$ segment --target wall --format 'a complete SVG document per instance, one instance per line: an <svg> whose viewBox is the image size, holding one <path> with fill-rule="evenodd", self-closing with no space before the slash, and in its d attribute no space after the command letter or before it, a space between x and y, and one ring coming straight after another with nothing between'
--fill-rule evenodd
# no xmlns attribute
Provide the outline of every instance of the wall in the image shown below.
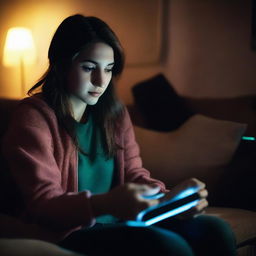
<svg viewBox="0 0 256 256"><path fill-rule="evenodd" d="M193 97L217 97L217 98L256 94L256 51L251 51L251 0L171 0L169 22L168 30L170 51L168 53L168 60L165 68L165 72L172 84L180 94Z"/></svg>
<svg viewBox="0 0 256 256"><path fill-rule="evenodd" d="M137 82L163 71L179 94L194 97L231 97L256 93L256 77L255 73L256 61L256 52L250 49L251 31L251 0L155 0L126 1L114 0L106 0L103 7L100 0L88 1L84 0L58 0L54 1L48 0L41 1L27 0L0 1L0 58L2 58L3 43L8 28L15 25L22 25L32 27L37 47L40 55L36 64L27 68L26 77L28 88L40 77L47 66L47 51L51 36L63 18L76 12L81 12L87 15L98 15L107 21L117 33L125 47L128 57L128 64L119 82L117 90L121 100L128 104L132 103L131 87ZM14 68L5 68L0 63L0 97L20 97L19 85L20 81L19 70ZM162 8L154 10L162 2ZM141 14L145 14L145 18L141 18ZM162 20L158 18L162 15Z"/></svg>
<svg viewBox="0 0 256 256"><path fill-rule="evenodd" d="M109 24L117 34L121 41L125 50L126 56L127 71L122 79L118 88L118 92L124 101L131 99L128 85L134 81L134 77L138 79L149 76L153 65L157 70L160 60L160 55L162 35L162 0L133 0L129 1L109 0L104 1L104 6L101 0L96 0L92 1L88 0L46 0L42 1L28 0L11 0L0 2L0 59L2 60L3 49L5 38L8 28L15 26L24 26L31 29L34 37L38 55L36 63L31 66L27 66L25 71L26 85L28 90L44 72L48 66L47 53L51 38L57 27L63 19L70 15L77 13L81 13L88 16L96 16L101 18ZM0 68L0 97L16 98L21 97L20 78L19 67L4 67L1 61Z"/></svg>

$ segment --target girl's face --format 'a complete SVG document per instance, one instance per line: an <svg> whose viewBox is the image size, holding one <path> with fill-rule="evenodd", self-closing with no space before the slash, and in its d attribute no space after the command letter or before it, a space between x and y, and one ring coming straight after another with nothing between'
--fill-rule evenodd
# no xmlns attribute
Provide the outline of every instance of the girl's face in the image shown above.
<svg viewBox="0 0 256 256"><path fill-rule="evenodd" d="M68 90L71 96L79 99L83 102L89 105L93 105L96 104L99 98L104 92L107 88L111 80L112 76L112 71L114 64L114 52L112 48L108 45L104 43L98 42L100 43L91 43L76 56L73 61L71 67L68 74L67 83Z"/></svg>

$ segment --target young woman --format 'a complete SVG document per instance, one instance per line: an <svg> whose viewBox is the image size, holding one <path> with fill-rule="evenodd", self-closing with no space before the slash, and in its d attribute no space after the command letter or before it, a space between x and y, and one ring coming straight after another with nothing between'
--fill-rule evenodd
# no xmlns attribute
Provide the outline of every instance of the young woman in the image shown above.
<svg viewBox="0 0 256 256"><path fill-rule="evenodd" d="M17 214L24 220L39 224L51 231L60 245L69 249L90 255L138 255L142 254L157 255L235 255L235 244L233 234L226 223L218 218L202 215L193 218L204 210L207 205L205 184L196 179L187 180L168 191L161 181L151 178L149 172L143 168L131 121L127 109L117 100L114 84L124 68L124 56L122 48L116 36L106 23L95 17L86 17L78 14L67 18L61 23L54 35L48 52L49 68L39 82L29 90L30 96L20 102L14 114L4 141L3 154L8 164L9 171L22 199L20 205L15 205ZM143 195L152 195L161 191L167 194L162 200L172 197L189 187L197 187L201 198L198 205L175 219L160 222L158 226L144 227L131 227L121 221L134 219L140 211L159 202L159 199L145 199Z"/></svg>

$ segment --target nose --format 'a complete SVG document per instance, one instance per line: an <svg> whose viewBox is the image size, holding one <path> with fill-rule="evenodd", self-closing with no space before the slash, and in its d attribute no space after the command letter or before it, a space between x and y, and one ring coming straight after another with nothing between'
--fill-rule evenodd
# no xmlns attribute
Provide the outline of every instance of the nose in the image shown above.
<svg viewBox="0 0 256 256"><path fill-rule="evenodd" d="M99 70L95 71L92 75L92 84L95 86L99 87L103 87L105 83L105 76L103 72Z"/></svg>

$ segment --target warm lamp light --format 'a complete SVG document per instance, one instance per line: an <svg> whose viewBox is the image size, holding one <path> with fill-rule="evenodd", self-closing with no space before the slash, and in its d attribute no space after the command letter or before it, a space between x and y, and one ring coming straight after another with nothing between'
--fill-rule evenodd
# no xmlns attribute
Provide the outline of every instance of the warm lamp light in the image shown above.
<svg viewBox="0 0 256 256"><path fill-rule="evenodd" d="M24 69L24 65L32 64L35 62L36 56L36 52L34 43L31 31L29 29L21 27L15 27L8 30L5 44L4 48L3 61L3 65L9 67L16 66L20 66L21 73L21 77L22 93L23 95L25 92L25 86Z"/></svg>
<svg viewBox="0 0 256 256"><path fill-rule="evenodd" d="M8 30L4 49L4 53L3 64L6 66L15 66L20 65L20 62L22 58L24 63L25 64L33 64L35 60L35 48L31 31L29 29L20 27L16 27Z"/></svg>

